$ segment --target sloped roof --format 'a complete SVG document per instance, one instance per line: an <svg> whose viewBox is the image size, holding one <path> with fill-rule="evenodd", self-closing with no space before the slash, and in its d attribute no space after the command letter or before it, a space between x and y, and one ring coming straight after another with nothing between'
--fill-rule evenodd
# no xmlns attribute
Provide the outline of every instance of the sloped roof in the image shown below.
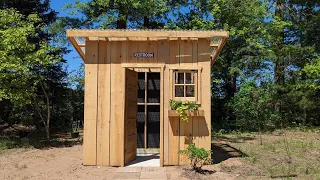
<svg viewBox="0 0 320 180"><path fill-rule="evenodd" d="M107 29L109 30L94 30L68 29L66 32L68 38L79 54L84 61L85 59L85 42L88 40L96 40L119 41L125 41L129 40L134 41L144 41L165 39L172 40L177 40L177 38L185 39L207 38L211 39L211 43L210 45L212 49L212 61L214 62L216 58L222 49L225 43L229 36L229 31L210 31L188 30L142 30L128 29L118 30L120 29L113 30Z"/></svg>

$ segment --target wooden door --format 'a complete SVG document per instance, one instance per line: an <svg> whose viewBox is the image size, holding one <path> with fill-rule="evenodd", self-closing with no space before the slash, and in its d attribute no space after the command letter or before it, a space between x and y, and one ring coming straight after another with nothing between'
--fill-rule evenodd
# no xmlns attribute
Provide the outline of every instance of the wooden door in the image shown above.
<svg viewBox="0 0 320 180"><path fill-rule="evenodd" d="M124 121L125 129L124 136L125 134L125 143L124 148L125 146L124 157L125 164L126 164L134 160L135 160L137 151L137 129L136 125L137 117L137 107L138 85L138 73L132 70L128 69L126 69L125 74L126 79L125 86L125 117Z"/></svg>

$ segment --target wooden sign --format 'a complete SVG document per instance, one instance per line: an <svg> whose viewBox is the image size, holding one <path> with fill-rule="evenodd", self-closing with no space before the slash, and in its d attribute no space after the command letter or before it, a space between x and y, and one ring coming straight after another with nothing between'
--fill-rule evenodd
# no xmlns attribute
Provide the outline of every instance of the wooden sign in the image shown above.
<svg viewBox="0 0 320 180"><path fill-rule="evenodd" d="M154 58L154 53L140 52L135 52L134 55L134 57L141 58Z"/></svg>

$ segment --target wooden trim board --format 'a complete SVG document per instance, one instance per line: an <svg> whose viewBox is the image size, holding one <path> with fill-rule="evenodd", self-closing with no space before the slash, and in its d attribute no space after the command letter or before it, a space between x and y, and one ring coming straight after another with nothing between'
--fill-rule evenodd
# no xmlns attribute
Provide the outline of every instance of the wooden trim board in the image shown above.
<svg viewBox="0 0 320 180"><path fill-rule="evenodd" d="M148 38L157 37L164 38L162 37L172 38L170 37L190 38L200 38L221 37L229 37L229 32L227 31L189 31L161 30L85 30L68 29L66 32L67 37L144 37Z"/></svg>
<svg viewBox="0 0 320 180"><path fill-rule="evenodd" d="M192 112L189 111L185 111L186 115L189 116L205 116L205 114L204 110L196 110ZM179 114L174 110L169 110L168 112L168 116L177 117L179 117Z"/></svg>

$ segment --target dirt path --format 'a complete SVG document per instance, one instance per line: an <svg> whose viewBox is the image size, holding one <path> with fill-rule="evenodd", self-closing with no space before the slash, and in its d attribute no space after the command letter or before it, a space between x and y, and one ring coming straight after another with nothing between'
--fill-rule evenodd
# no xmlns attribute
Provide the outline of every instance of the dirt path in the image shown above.
<svg viewBox="0 0 320 180"><path fill-rule="evenodd" d="M47 150L33 149L19 149L11 150L0 155L0 180L13 180L30 179L34 180L55 179L64 179L68 180L77 179L92 179L96 180L111 179L119 179L116 177L122 177L124 176L119 176L120 168L108 167L86 166L82 166L82 147L78 145L77 146L62 148L52 148ZM228 172L221 171L221 165L215 163L215 165L204 167L209 172L205 175L197 174L186 170L181 167L167 167L160 169L165 171L168 179L213 179L229 180L236 179L249 179L240 174L236 174ZM231 158L224 161L224 166L242 166L241 161L237 158ZM147 167L146 169L142 169L142 171L148 171ZM153 179L157 179L156 175ZM127 178L131 178L128 175ZM134 178L132 175L131 179Z"/></svg>

